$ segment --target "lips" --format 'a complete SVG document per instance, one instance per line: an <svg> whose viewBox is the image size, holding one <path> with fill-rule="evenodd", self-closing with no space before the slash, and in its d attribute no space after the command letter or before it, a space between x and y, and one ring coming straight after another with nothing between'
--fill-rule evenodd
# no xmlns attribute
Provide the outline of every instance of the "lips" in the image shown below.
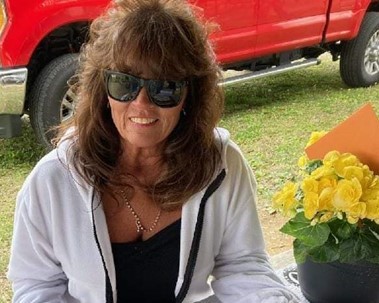
<svg viewBox="0 0 379 303"><path fill-rule="evenodd" d="M142 125L146 125L151 124L157 121L159 119L147 118L136 117L133 117L129 118L131 122Z"/></svg>

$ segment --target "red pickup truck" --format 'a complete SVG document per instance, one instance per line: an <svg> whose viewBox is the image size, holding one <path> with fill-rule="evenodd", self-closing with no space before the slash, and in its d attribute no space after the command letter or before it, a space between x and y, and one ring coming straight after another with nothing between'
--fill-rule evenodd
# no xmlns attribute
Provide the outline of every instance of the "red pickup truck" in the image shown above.
<svg viewBox="0 0 379 303"><path fill-rule="evenodd" d="M340 70L343 81L349 86L354 87L371 85L379 81L379 0L189 0L204 9L204 16L219 24L220 29L210 37L215 42L218 59L225 69L246 70L251 71L243 76L226 79L223 84L232 83L270 74L286 71L319 63L318 57L325 52L330 52L335 60L340 59ZM108 0L0 0L0 137L11 137L20 133L21 115L29 114L31 123L40 141L48 146L50 136L47 130L61 121L70 118L74 112L75 95L67 84L76 70L77 53L85 41L89 23L109 4Z"/></svg>

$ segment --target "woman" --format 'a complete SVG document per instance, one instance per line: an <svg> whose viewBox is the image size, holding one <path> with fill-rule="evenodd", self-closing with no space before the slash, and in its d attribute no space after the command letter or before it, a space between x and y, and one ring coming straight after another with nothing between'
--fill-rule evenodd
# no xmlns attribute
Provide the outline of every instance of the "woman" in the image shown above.
<svg viewBox="0 0 379 303"><path fill-rule="evenodd" d="M212 49L207 40L207 28L196 19L192 8L181 0L120 0L90 26L90 38L82 53L79 75L79 102L75 121L61 129L58 146L38 163L26 181L18 196L9 274L14 290L14 302L196 302L214 294L222 302L296 302L296 297L284 287L269 265L255 206L256 183L246 161L225 130L215 128L222 112L223 96L217 85L219 71Z"/></svg>

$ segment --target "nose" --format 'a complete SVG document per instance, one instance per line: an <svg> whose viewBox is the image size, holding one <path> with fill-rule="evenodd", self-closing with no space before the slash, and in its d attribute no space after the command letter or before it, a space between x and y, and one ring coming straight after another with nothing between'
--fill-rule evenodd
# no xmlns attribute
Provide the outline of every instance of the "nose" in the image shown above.
<svg viewBox="0 0 379 303"><path fill-rule="evenodd" d="M130 102L136 106L141 107L153 107L153 105L149 98L147 91L145 87L143 87L140 91L135 100L132 101L134 102Z"/></svg>

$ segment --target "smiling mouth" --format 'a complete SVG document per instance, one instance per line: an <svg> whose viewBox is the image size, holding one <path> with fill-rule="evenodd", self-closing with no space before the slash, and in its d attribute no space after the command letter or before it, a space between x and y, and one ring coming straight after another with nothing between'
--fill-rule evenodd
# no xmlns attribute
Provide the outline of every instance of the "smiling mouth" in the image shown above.
<svg viewBox="0 0 379 303"><path fill-rule="evenodd" d="M131 120L132 122L137 124L146 125L151 124L157 121L159 119L147 118L141 118L134 117L130 118L130 122Z"/></svg>

